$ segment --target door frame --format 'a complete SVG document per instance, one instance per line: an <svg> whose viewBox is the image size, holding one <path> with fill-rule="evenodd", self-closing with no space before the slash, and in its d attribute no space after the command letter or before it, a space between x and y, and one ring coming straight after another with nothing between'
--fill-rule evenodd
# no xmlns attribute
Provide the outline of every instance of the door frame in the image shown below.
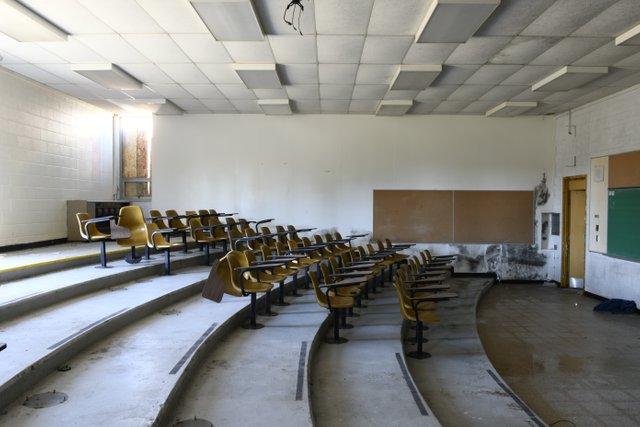
<svg viewBox="0 0 640 427"><path fill-rule="evenodd" d="M569 287L569 257L570 209L570 191L575 190L587 190L587 175L578 175L574 176L563 177L562 198L562 228L561 245L562 245L560 287ZM587 203L585 207L585 223L588 209L588 193L587 195ZM587 237L585 234L585 252L587 247ZM586 261L586 252L585 259Z"/></svg>

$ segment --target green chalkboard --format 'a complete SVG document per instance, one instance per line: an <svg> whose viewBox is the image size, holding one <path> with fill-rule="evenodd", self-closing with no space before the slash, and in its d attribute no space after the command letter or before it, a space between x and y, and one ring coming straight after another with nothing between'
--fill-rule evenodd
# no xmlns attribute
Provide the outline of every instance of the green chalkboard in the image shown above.
<svg viewBox="0 0 640 427"><path fill-rule="evenodd" d="M629 259L640 260L640 188L626 188L624 189L610 189L608 199L608 224L607 251L608 255Z"/></svg>

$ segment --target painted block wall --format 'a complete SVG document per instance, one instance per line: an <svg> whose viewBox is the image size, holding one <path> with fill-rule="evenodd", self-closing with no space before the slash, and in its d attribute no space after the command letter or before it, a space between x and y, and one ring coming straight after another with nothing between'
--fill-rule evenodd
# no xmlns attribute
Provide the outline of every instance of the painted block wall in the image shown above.
<svg viewBox="0 0 640 427"><path fill-rule="evenodd" d="M529 117L502 119L473 116L409 116L401 117L298 115L284 117L255 115L189 115L156 117L154 121L153 168L153 208L162 210L173 208L180 210L214 208L219 211L238 212L248 219L275 218L275 223L318 227L318 231L338 229L343 234L372 231L373 189L533 190L545 172L549 178L553 170L555 120L547 117ZM465 252L459 267L462 271L499 271L507 278L545 278L552 273L538 245L465 245L452 248L439 244L435 252ZM531 254L538 259L530 264Z"/></svg>
<svg viewBox="0 0 640 427"><path fill-rule="evenodd" d="M78 100L17 76L0 69L0 247L19 244L66 238L66 199L112 199L112 118L110 114Z"/></svg>
<svg viewBox="0 0 640 427"><path fill-rule="evenodd" d="M591 159L626 152L640 150L640 85L636 87L596 102L571 112L571 124L576 127L570 136L568 132L569 114L557 117L556 136L556 172L553 187L553 205L560 210L562 205L562 179L567 176L588 175L587 184L588 203L590 203L591 171ZM633 300L640 306L640 262L625 261L587 250L586 257L585 290L594 294L607 298L619 298ZM587 216L587 229L592 231L590 220ZM573 167L574 155L576 160Z"/></svg>

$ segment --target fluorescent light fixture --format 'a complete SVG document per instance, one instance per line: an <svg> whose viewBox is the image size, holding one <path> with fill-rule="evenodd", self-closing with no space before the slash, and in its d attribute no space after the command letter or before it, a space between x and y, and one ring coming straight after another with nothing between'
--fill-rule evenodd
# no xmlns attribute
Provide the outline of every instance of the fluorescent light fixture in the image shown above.
<svg viewBox="0 0 640 427"><path fill-rule="evenodd" d="M511 117L519 115L533 108L537 107L537 102L523 102L507 101L509 102L504 102L490 110L485 113L487 117L491 116L502 117Z"/></svg>
<svg viewBox="0 0 640 427"><path fill-rule="evenodd" d="M442 65L401 65L396 72L391 84L390 90L424 90L432 83L442 70Z"/></svg>
<svg viewBox="0 0 640 427"><path fill-rule="evenodd" d="M599 77L608 73L608 67L594 67L572 66L565 66L536 83L532 85L532 91L542 90L543 91L568 91L579 87Z"/></svg>
<svg viewBox="0 0 640 427"><path fill-rule="evenodd" d="M401 116L405 114L413 105L413 100L384 100L379 103L376 115L389 116Z"/></svg>
<svg viewBox="0 0 640 427"><path fill-rule="evenodd" d="M279 89L282 87L276 68L276 64L233 64L232 66L238 75L249 89Z"/></svg>
<svg viewBox="0 0 640 427"><path fill-rule="evenodd" d="M291 115L292 113L289 99L271 99L267 100L258 100L258 104L263 111L267 115Z"/></svg>
<svg viewBox="0 0 640 427"><path fill-rule="evenodd" d="M108 89L125 90L131 90L140 89L143 87L141 82L114 64L89 64L85 65L76 65L72 66L72 70L95 82Z"/></svg>
<svg viewBox="0 0 640 427"><path fill-rule="evenodd" d="M626 45L640 45L640 24L622 34L615 38L615 46Z"/></svg>
<svg viewBox="0 0 640 427"><path fill-rule="evenodd" d="M48 21L39 15L15 0L0 0L0 31L10 37L20 42L54 42L67 41L68 34L54 24Z"/></svg>
<svg viewBox="0 0 640 427"><path fill-rule="evenodd" d="M432 0L422 23L416 36L416 42L421 43L466 43L500 4L500 0Z"/></svg>
<svg viewBox="0 0 640 427"><path fill-rule="evenodd" d="M255 8L251 0L190 0L191 4L216 40L221 41L259 41L264 40L264 34Z"/></svg>

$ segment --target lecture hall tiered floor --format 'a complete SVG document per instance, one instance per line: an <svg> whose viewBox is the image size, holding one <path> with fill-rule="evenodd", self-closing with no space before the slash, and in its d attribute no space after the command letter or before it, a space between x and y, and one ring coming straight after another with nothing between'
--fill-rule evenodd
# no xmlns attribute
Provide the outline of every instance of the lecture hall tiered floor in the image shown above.
<svg viewBox="0 0 640 427"><path fill-rule="evenodd" d="M441 322L430 326L425 347L433 357L417 361L403 356L412 346L401 339L402 324L395 292L389 284L373 295L349 322L356 326L340 333L350 341L341 345L324 344L322 337L331 333L329 313L317 304L311 291L301 290L301 297L287 297L288 307L274 307L277 317L259 317L266 328L248 331L239 327L247 318L249 299L225 296L220 304L201 298L200 293L210 268L202 265L202 253L193 248L188 255L177 251L172 258L174 275L164 276L161 254L133 266L124 262L115 245L108 245L111 269L96 268L98 245L72 243L39 249L0 254L0 341L8 345L0 354L0 425L33 426L103 425L107 426L186 425L244 426L248 425L281 426L387 426L391 425L458 426L529 426L546 424L513 393L486 357L477 333L476 305L493 283L492 279L451 277L447 281L460 298L438 304ZM614 397L628 406L640 397L636 389L624 389ZM630 408L621 420L637 425L640 416ZM580 298L583 317L593 300L573 294L572 298ZM605 415L598 415L601 424L578 423L574 425L613 425ZM37 409L30 406L51 404L57 399L65 402Z"/></svg>

